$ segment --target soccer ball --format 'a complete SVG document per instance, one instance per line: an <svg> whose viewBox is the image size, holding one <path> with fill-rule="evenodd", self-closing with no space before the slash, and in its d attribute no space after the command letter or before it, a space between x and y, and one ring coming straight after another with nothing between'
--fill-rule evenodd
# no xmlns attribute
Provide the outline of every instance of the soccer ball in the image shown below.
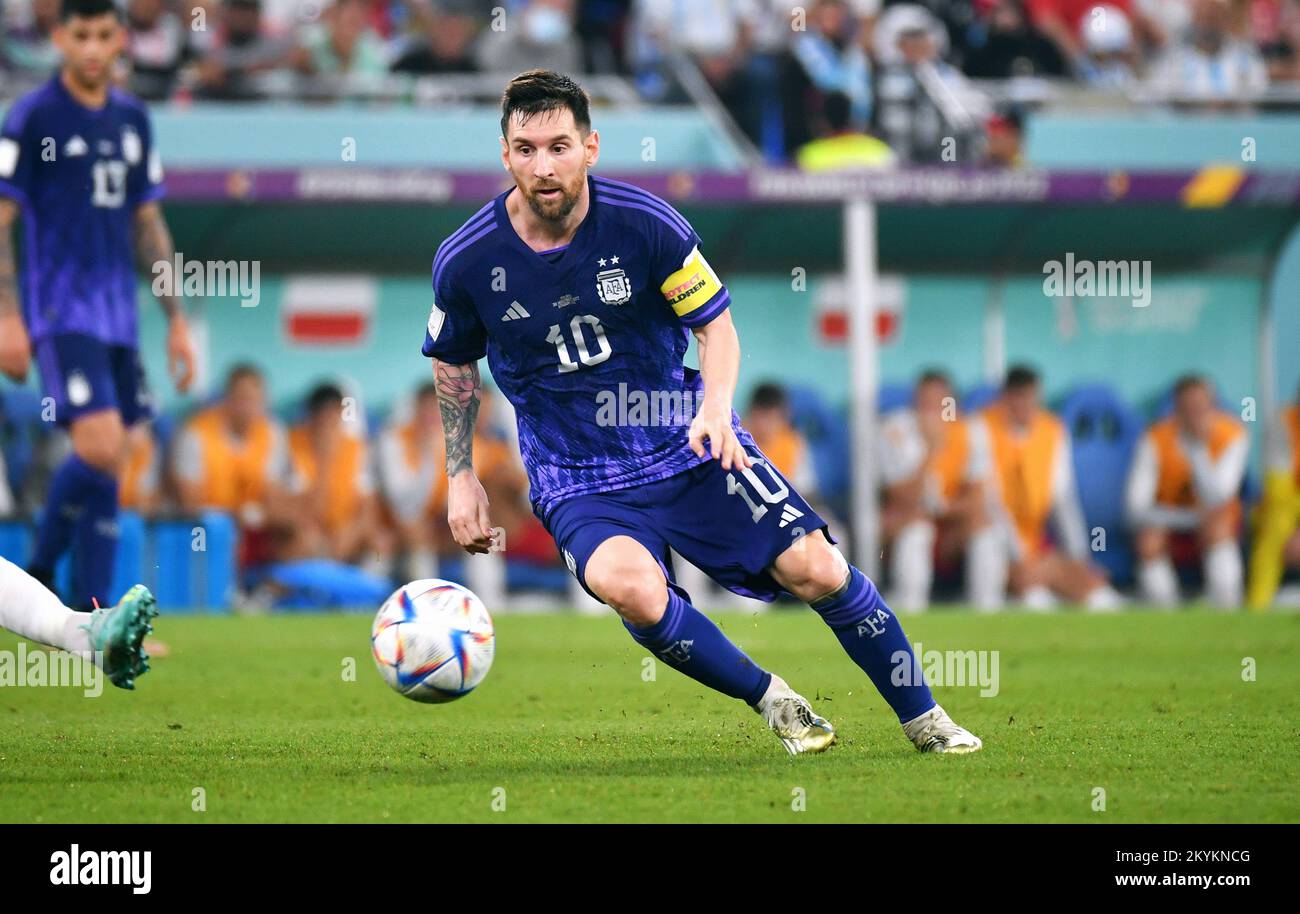
<svg viewBox="0 0 1300 914"><path fill-rule="evenodd" d="M374 620L371 637L373 659L386 683L405 698L428 703L450 702L469 693L485 679L495 654L494 626L488 612L474 592L454 583L437 579L413 581L400 588L383 603Z"/></svg>

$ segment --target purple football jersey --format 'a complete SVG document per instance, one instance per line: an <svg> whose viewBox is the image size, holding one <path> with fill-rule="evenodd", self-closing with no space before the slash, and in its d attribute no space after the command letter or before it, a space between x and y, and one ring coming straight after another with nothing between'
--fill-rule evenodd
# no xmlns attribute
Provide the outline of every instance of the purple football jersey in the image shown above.
<svg viewBox="0 0 1300 914"><path fill-rule="evenodd" d="M708 323L729 307L729 294L699 254L700 237L668 203L632 185L590 176L590 210L568 246L545 257L529 248L514 231L504 205L508 190L478 212L440 246L433 265L434 303L422 348L425 355L452 364L466 364L487 356L493 379L516 409L521 453L529 477L534 510L542 517L561 501L577 495L618 490L673 476L703 462L688 446L688 425L703 401L700 375L683 364L692 328ZM753 443L733 412L733 424L743 444Z"/></svg>
<svg viewBox="0 0 1300 914"><path fill-rule="evenodd" d="M149 120L142 102L113 88L103 109L88 109L73 98L57 75L42 87L18 100L7 113L0 136L0 193L20 202L24 220L24 254L21 272L23 309L28 331L33 341L64 334L86 334L111 345L138 346L137 280L132 241L132 219L137 206L163 196L161 165L153 145Z"/></svg>

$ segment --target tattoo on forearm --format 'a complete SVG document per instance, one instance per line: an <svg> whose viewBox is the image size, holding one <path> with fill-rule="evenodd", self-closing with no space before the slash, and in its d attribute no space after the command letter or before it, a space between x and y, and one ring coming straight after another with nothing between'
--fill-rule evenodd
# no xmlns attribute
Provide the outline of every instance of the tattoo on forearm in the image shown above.
<svg viewBox="0 0 1300 914"><path fill-rule="evenodd" d="M466 365L454 365L438 362L435 371L437 388L446 446L446 470L449 478L464 469L472 468L472 452L473 436L481 395L481 379L477 363Z"/></svg>
<svg viewBox="0 0 1300 914"><path fill-rule="evenodd" d="M135 218L134 246L139 267L151 276L155 276L155 264L171 262L175 253L172 238L161 210L156 205L141 207ZM180 311L180 301L172 289L158 296L161 307L169 320Z"/></svg>
<svg viewBox="0 0 1300 914"><path fill-rule="evenodd" d="M20 311L14 249L11 227L6 224L0 232L0 317L7 317Z"/></svg>

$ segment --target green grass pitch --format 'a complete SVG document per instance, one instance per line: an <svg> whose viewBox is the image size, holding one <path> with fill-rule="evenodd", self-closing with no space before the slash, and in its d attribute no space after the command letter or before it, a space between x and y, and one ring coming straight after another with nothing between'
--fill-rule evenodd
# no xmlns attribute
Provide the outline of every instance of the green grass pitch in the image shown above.
<svg viewBox="0 0 1300 914"><path fill-rule="evenodd" d="M920 756L905 739L884 703L817 617L804 609L713 616L759 662L782 675L836 725L841 741L824 755L790 758L752 710L694 684L659 662L649 682L643 654L613 617L497 616L497 660L484 686L458 702L436 707L403 700L384 686L369 657L369 616L336 614L263 617L162 616L157 633L172 649L132 694L112 689L91 700L72 688L0 687L0 822L533 821L899 821L1244 822L1300 820L1300 616L1138 612L1097 618L1077 614L980 616L946 609L903 619L910 638L928 650L998 650L998 694L981 698L979 687L942 687L935 693L955 718L985 739L985 751L964 757ZM15 650L17 640L0 634L0 650ZM1245 658L1253 658L1254 682L1243 678Z"/></svg>

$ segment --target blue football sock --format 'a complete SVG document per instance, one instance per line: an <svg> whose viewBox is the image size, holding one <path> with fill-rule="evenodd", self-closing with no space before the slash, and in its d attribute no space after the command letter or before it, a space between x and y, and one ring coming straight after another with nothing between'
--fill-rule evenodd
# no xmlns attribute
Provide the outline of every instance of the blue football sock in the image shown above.
<svg viewBox="0 0 1300 914"><path fill-rule="evenodd" d="M74 605L88 608L93 605L92 600L97 599L100 606L111 605L115 600L109 592L112 583L119 533L117 520L119 487L117 478L93 469L94 483L86 489L85 507L76 529L77 579L74 595Z"/></svg>
<svg viewBox="0 0 1300 914"><path fill-rule="evenodd" d="M62 463L51 478L46 504L38 529L35 549L28 567L31 572L43 580L51 580L56 564L70 545L79 520L85 512L86 501L101 474L74 453Z"/></svg>
<svg viewBox="0 0 1300 914"><path fill-rule="evenodd" d="M624 623L634 639L671 667L705 685L731 697L740 699L751 705L755 705L767 690L772 677L734 645L714 623L670 588L667 606L662 618L652 626L640 628Z"/></svg>
<svg viewBox="0 0 1300 914"><path fill-rule="evenodd" d="M901 625L870 580L855 567L851 566L847 587L841 592L818 601L813 606L831 628L850 657L868 676L902 722L909 721L931 709L936 703L924 679ZM898 678L907 684L895 684L892 672L906 664L907 675Z"/></svg>

